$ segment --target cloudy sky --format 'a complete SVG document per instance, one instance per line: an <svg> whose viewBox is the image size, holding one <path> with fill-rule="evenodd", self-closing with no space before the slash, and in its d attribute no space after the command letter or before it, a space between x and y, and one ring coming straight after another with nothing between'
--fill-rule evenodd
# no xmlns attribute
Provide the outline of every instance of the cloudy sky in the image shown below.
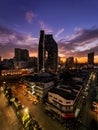
<svg viewBox="0 0 98 130"><path fill-rule="evenodd" d="M59 52L59 56L66 58L70 56L74 56L76 58L80 61L86 60L87 54L88 53L94 51L95 53L95 61L98 62L98 9L98 0L0 0L0 56L3 58L13 58L14 56L14 48L18 48L17 47L29 50L30 56L37 56L38 51L37 50L39 38L40 31L41 29L45 30L46 35L47 34L53 34L53 36L58 45Z"/></svg>

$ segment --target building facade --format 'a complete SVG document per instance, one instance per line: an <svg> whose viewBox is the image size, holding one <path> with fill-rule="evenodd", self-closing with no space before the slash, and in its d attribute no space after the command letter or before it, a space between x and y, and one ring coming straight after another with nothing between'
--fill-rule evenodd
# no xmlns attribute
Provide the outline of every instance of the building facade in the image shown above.
<svg viewBox="0 0 98 130"><path fill-rule="evenodd" d="M65 68L66 67L68 69L72 69L74 66L74 57L68 57L66 60Z"/></svg>
<svg viewBox="0 0 98 130"><path fill-rule="evenodd" d="M30 92L31 93L37 97L38 99L43 100L45 96L49 95L48 94L48 91L54 87L54 79L52 75L47 73L38 73L40 74L30 75L26 76L22 78L22 82L28 87L28 89Z"/></svg>
<svg viewBox="0 0 98 130"><path fill-rule="evenodd" d="M19 69L24 68L28 67L27 66L27 63L29 59L29 53L27 49L25 49L15 48L15 52L14 61L14 67Z"/></svg>
<svg viewBox="0 0 98 130"><path fill-rule="evenodd" d="M29 57L29 53L27 49L25 49L15 48L15 55L14 60L17 61L28 61Z"/></svg>
<svg viewBox="0 0 98 130"><path fill-rule="evenodd" d="M45 109L49 111L59 119L59 118L63 119L61 118L75 118L76 114L75 116L75 113L78 103L82 89L82 86L79 85L73 86L73 89L72 86L64 85L60 85L62 86L59 86L55 88L54 88L48 92L48 103L46 105Z"/></svg>
<svg viewBox="0 0 98 130"><path fill-rule="evenodd" d="M93 68L94 66L94 52L90 52L89 54L88 52L88 68Z"/></svg>
<svg viewBox="0 0 98 130"><path fill-rule="evenodd" d="M2 67L1 56L0 59L0 77L2 74Z"/></svg>
<svg viewBox="0 0 98 130"><path fill-rule="evenodd" d="M53 38L52 34L48 34L46 35L42 29L40 32L40 35L38 49L38 71L44 70L47 71L57 71L58 65L58 48L57 44Z"/></svg>

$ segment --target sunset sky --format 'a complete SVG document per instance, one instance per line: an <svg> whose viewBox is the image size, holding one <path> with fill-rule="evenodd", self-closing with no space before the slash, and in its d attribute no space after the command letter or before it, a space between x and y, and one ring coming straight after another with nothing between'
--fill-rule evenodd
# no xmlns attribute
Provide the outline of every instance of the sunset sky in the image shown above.
<svg viewBox="0 0 98 130"><path fill-rule="evenodd" d="M30 56L36 56L37 58L38 50L38 44L39 40L40 30L44 29L46 34L53 34L53 36L58 45L59 55L60 57L69 58L67 57L73 56L78 59L79 62L86 62L87 60L87 53L94 51L95 55L95 62L98 62L98 0L0 0L0 55L3 59L6 58L13 58L14 56L14 48L19 48L28 49L30 54Z"/></svg>

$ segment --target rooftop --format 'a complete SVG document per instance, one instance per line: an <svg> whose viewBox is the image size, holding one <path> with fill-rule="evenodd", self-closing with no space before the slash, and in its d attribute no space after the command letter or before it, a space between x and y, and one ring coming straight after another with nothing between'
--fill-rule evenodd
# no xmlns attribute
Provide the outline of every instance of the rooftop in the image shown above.
<svg viewBox="0 0 98 130"><path fill-rule="evenodd" d="M75 100L76 96L71 93L68 92L58 88L54 88L52 89L48 92L53 93L54 93L59 95L66 99L71 100Z"/></svg>

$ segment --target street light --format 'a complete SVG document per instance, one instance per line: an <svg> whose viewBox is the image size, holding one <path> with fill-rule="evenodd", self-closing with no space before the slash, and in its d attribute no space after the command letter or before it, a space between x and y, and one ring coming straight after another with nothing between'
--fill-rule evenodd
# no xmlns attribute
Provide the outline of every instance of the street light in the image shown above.
<svg viewBox="0 0 98 130"><path fill-rule="evenodd" d="M26 124L30 118L30 116L28 108L25 108L23 113L22 120L23 125L27 125Z"/></svg>
<svg viewBox="0 0 98 130"><path fill-rule="evenodd" d="M26 114L29 112L28 108L25 108L24 111L25 115Z"/></svg>
<svg viewBox="0 0 98 130"><path fill-rule="evenodd" d="M3 83L5 84L7 82L4 81Z"/></svg>
<svg viewBox="0 0 98 130"><path fill-rule="evenodd" d="M4 80L3 85L4 90L5 88L5 86L6 82Z"/></svg>

